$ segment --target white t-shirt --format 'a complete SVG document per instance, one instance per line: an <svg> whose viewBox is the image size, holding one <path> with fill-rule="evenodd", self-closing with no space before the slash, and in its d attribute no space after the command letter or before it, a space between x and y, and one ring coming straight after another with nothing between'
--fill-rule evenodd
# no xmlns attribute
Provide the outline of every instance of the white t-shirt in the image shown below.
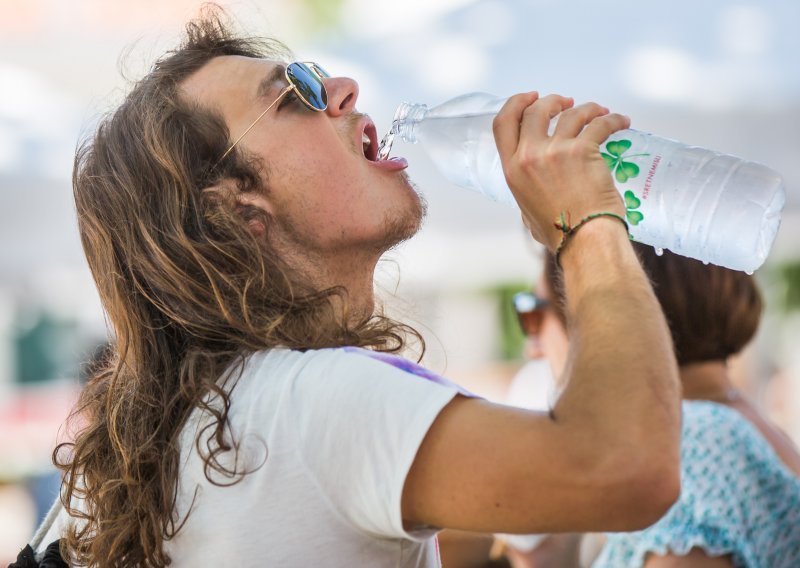
<svg viewBox="0 0 800 568"><path fill-rule="evenodd" d="M401 513L401 497L406 476L422 441L439 412L461 389L405 359L352 348L300 352L280 348L251 355L231 392L229 419L233 439L240 444L238 468L250 472L237 483L211 470L212 480L229 486L218 486L209 482L194 444L197 434L209 418L196 410L182 432L180 477L177 509L182 521L194 498L190 516L176 536L164 545L175 566L313 566L436 567L440 565L434 529L404 530ZM229 467L234 465L233 451L220 455L220 461ZM213 428L200 436L202 448Z"/></svg>

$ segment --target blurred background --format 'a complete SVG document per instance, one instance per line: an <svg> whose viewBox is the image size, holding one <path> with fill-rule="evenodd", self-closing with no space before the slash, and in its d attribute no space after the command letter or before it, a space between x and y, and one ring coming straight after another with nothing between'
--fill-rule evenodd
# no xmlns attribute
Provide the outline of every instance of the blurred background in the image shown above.
<svg viewBox="0 0 800 568"><path fill-rule="evenodd" d="M371 114L381 133L387 130L398 102L437 103L470 90L505 95L533 89L570 95L580 102L592 99L632 117L636 128L765 163L784 175L789 199L770 261L756 274L767 296L768 310L755 342L734 366L735 379L797 442L800 438L800 281L800 36L796 33L800 4L789 0L675 0L667 4L624 0L412 0L390 3L367 0L251 0L221 3L244 31L280 38L301 58L319 61L331 74L352 76L360 82L359 109ZM179 36L183 22L197 15L201 3L195 0L70 0L0 0L0 445L0 566L13 559L57 493L58 481L49 457L90 362L104 345L108 335L103 314L81 252L71 198L71 164L76 143L122 97L129 80L137 78ZM526 234L516 211L447 184L417 147L397 142L393 153L409 158L409 172L429 201L429 217L421 235L390 254L380 267L380 283L389 311L414 323L427 338L426 364L491 399L536 397L548 379L546 366L522 361L522 341L509 306L510 295L536 282L540 251ZM510 381L522 367L529 387L509 389Z"/></svg>

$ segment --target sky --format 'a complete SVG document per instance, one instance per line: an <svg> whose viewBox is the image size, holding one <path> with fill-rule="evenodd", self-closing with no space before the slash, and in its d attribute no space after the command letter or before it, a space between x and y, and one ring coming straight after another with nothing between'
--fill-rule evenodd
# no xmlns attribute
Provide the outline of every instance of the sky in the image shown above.
<svg viewBox="0 0 800 568"><path fill-rule="evenodd" d="M411 0L389 3L366 0L331 0L327 4L308 0L220 2L245 30L284 39L301 58L319 59L330 72L356 77L360 85L359 109L371 113L380 130L388 129L394 110L401 100L434 104L468 91L485 91L501 96L533 89L570 95L578 101L593 100L630 115L636 128L766 163L785 176L789 198L787 220L800 209L800 168L798 164L800 117L800 37L793 27L800 18L800 4L789 0L636 2L625 0ZM83 264L72 212L70 178L75 145L123 95L129 80L138 77L179 34L183 22L198 13L199 1L0 0L0 156L0 284L39 281L38 288L51 288L53 279L74 282L66 287L81 287L75 269ZM419 148L400 144L396 150L411 159L409 171L430 202L429 219L421 236L396 254L407 278L421 282L471 286L532 276L530 269L520 269L530 251L514 208L493 204L447 184ZM796 224L784 222L775 254L790 257ZM318 6L338 6L338 13Z"/></svg>

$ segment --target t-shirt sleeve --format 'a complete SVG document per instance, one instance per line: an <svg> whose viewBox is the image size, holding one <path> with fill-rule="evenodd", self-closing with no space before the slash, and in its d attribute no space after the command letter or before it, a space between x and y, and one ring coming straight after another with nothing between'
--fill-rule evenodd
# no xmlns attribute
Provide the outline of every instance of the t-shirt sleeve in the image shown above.
<svg viewBox="0 0 800 568"><path fill-rule="evenodd" d="M644 531L609 534L607 544L592 568L619 566L641 567L648 553L684 555L694 548L701 549L710 556L731 555L735 566L795 566L786 559L800 560L797 543L800 538L800 480L792 476L760 433L739 413L722 405L706 402L684 403L681 454L681 496L664 517Z"/></svg>
<svg viewBox="0 0 800 568"><path fill-rule="evenodd" d="M459 387L406 360L359 350L336 349L316 353L291 384L289 406L296 427L297 449L308 473L333 508L348 522L361 531L377 537L420 540L430 537L436 529L407 531L403 527L401 500L406 477L424 437L440 412L460 391Z"/></svg>

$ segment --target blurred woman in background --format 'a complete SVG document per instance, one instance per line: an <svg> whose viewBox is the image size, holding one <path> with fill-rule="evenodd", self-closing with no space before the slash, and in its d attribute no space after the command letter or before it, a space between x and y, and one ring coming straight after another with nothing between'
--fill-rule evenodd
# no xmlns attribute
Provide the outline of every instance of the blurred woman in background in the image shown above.
<svg viewBox="0 0 800 568"><path fill-rule="evenodd" d="M728 361L749 343L757 330L762 310L762 299L753 277L744 273L702 263L667 252L658 257L650 246L634 245L670 325L683 386L682 497L659 522L640 532L608 534L605 546L593 565L597 568L639 567L711 567L786 568L800 566L800 456L790 439L758 411L729 378ZM548 256L536 294L522 293L514 301L523 328L529 339L528 354L547 358L557 379L562 377L569 347L563 285L553 256ZM525 556L512 551L509 555L515 566L524 566Z"/></svg>

